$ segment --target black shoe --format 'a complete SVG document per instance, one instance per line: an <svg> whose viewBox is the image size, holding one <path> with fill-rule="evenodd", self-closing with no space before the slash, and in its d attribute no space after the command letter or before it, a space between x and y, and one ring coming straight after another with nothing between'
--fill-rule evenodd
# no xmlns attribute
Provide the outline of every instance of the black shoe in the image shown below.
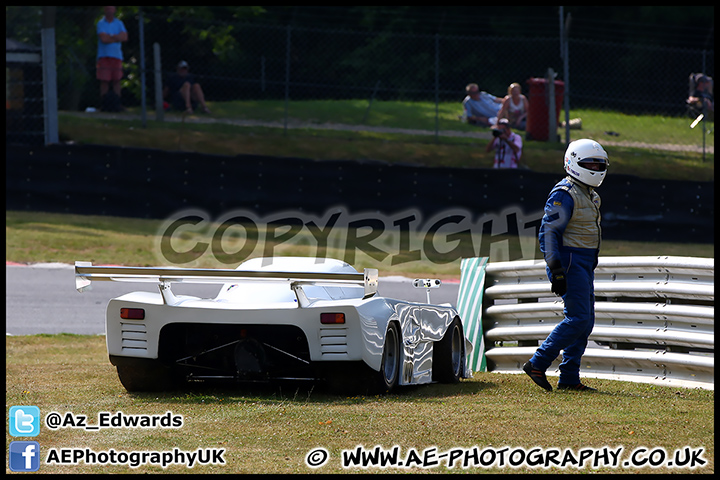
<svg viewBox="0 0 720 480"><path fill-rule="evenodd" d="M560 390L572 390L576 391L593 392L598 390L587 386L581 383L574 385L558 383L557 387L559 391Z"/></svg>
<svg viewBox="0 0 720 480"><path fill-rule="evenodd" d="M523 366L523 371L539 386L544 389L548 391L552 391L552 387L549 383L547 379L544 371L538 370L534 368L530 362L526 362Z"/></svg>

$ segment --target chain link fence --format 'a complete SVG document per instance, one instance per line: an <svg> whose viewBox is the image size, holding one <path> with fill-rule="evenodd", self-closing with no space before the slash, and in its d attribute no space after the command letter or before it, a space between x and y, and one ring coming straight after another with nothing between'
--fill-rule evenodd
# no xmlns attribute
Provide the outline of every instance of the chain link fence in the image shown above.
<svg viewBox="0 0 720 480"><path fill-rule="evenodd" d="M12 143L43 144L44 138L43 88L41 48L10 39L6 39L6 141Z"/></svg>
<svg viewBox="0 0 720 480"><path fill-rule="evenodd" d="M465 125L459 120L466 85L472 82L493 95L504 97L510 84L517 81L528 96L528 79L546 76L549 67L557 74L557 80L565 79L559 33L557 37L496 37L379 33L257 24L229 19L218 21L176 12L169 17L149 12L124 16L121 8L116 18L123 19L129 38L122 46L124 55L121 101L127 115L172 119L177 112L170 101L167 116L155 111L158 72L165 86L180 61L186 61L202 90L213 119L278 126L287 129L298 125L354 129L391 129L435 135L437 142L454 135L488 135L487 128ZM714 76L714 51L575 39L569 34L568 82L563 93L569 96L570 129L558 128L564 141L587 136L611 143L676 145L680 149L714 148L713 121L709 114L693 128L689 127L697 115L687 109L690 74L699 72ZM60 111L83 112L101 107L99 83L95 78L97 39L94 27L103 14L98 7L57 7L56 19L58 104ZM35 131L30 112L32 84L43 79L31 67L6 64L6 115L9 129ZM40 45L39 32L32 33L32 21L22 28L10 24L14 7L7 7L6 31L31 47ZM160 63L154 55L154 44L159 50ZM558 124L567 117L561 112ZM201 122L202 113L193 115Z"/></svg>

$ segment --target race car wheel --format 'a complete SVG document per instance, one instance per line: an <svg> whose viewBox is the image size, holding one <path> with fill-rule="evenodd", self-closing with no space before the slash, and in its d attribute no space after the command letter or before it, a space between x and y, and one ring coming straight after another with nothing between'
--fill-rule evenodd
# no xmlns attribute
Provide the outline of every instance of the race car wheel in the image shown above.
<svg viewBox="0 0 720 480"><path fill-rule="evenodd" d="M382 357L382 361L378 379L379 386L382 391L391 391L399 384L400 368L400 336L399 329L396 323L391 322L386 333Z"/></svg>
<svg viewBox="0 0 720 480"><path fill-rule="evenodd" d="M443 383L457 383L462 376L465 358L463 329L459 318L455 318L440 341L434 343L433 352L433 380Z"/></svg>

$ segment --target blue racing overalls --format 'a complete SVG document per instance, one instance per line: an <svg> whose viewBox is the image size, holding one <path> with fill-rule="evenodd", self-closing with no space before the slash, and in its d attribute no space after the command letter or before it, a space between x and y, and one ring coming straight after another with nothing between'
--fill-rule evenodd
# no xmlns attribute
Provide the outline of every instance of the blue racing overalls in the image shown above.
<svg viewBox="0 0 720 480"><path fill-rule="evenodd" d="M540 248L545 258L547 275L551 280L551 271L559 267L565 272L567 291L563 296L564 306L564 319L555 327L530 360L535 368L543 371L547 369L563 350L563 359L560 365L559 384L576 385L580 383L579 371L589 336L594 326L594 270L597 264L601 239L600 214L600 197L594 189L567 176L551 190L546 203L539 233Z"/></svg>

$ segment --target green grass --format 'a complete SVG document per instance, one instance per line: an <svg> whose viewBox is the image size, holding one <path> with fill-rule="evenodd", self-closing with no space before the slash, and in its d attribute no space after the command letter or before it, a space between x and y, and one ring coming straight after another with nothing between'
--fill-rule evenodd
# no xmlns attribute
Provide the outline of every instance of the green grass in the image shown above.
<svg viewBox="0 0 720 480"><path fill-rule="evenodd" d="M52 431L43 424L37 440L43 453L52 448L87 448L98 452L113 449L123 451L223 448L226 466L196 466L191 470L177 465L166 468L145 465L135 469L123 466L73 465L41 465L40 473L367 473L672 473L686 473L681 469L590 468L477 468L448 470L444 461L434 468L342 469L340 453L360 445L370 449L378 445L386 449L399 445L402 457L412 448L421 454L425 448L436 447L438 453L457 448L567 448L577 452L582 448L625 447L621 459L626 460L634 449L663 447L669 454L686 446L705 449L702 457L709 463L691 473L714 473L714 392L605 380L589 380L600 392L593 394L557 391L547 394L523 376L480 373L456 385L431 385L401 389L397 394L374 396L345 395L307 387L190 387L182 391L147 394L125 392L106 356L103 336L39 335L6 338L6 405L38 405L42 417L53 411L88 416L88 424L97 424L98 412L161 415L169 411L184 418L181 429L104 429L96 432L69 428ZM330 452L330 462L315 471L305 466L305 455L316 447L324 447ZM6 446L15 439L6 432Z"/></svg>
<svg viewBox="0 0 720 480"><path fill-rule="evenodd" d="M365 125L371 127L401 128L434 131L436 127L436 106L434 102L374 101L371 105L368 99L332 100L294 101L288 103L288 119L317 124L334 123L350 125ZM590 137L600 141L605 140L615 142L627 141L652 144L702 145L702 127L690 128L693 119L685 116L675 117L655 115L628 115L616 112L582 109L572 109L570 118L582 118L582 130L571 130L572 138ZM212 118L218 118L272 121L283 121L285 117L285 102L279 101L235 101L214 103ZM479 132L488 130L458 122L460 107L458 102L440 102L437 106L437 128L442 131ZM706 140L707 146L714 146L714 135L707 135ZM565 113L561 110L558 122L564 121ZM606 132L614 132L620 135L610 135ZM711 121L709 129L715 125ZM565 133L561 127L560 133Z"/></svg>
<svg viewBox="0 0 720 480"><path fill-rule="evenodd" d="M23 263L56 262L73 264L76 260L91 261L96 264L114 264L140 266L159 266L172 264L160 254L159 238L163 221L156 220L33 212L6 211L6 260ZM710 244L683 244L617 241L603 241L601 256L625 256L660 255L714 257L714 246ZM441 278L459 278L459 259L442 265L424 260L391 266L389 256L381 263L359 251L353 266L359 269L366 268L379 268L381 275L401 274L411 276L418 274L437 276ZM298 241L273 247L276 255L316 256L315 243L298 236ZM229 264L224 260L215 258L208 249L195 263L186 265L201 268L235 268L239 262ZM177 251L189 250L198 242L210 243L214 229L210 228L208 232L194 236L179 236L180 240L188 243L175 246ZM345 252L339 249L330 249L327 253L328 257L345 259ZM261 242L256 248L252 256L261 256L266 244ZM490 249L491 261L507 259L493 257L501 253ZM236 250L232 244L227 244L226 250L232 252ZM524 252L512 252L515 259Z"/></svg>
<svg viewBox="0 0 720 480"><path fill-rule="evenodd" d="M294 101L288 103L288 117L294 120L317 124L334 123L338 124L425 130L435 130L436 105L432 102L374 101L371 105L368 99L356 99L354 100L328 100ZM285 121L285 102L281 100L235 101L210 103L213 118L220 118L271 121ZM461 112L459 103L442 103L437 106L441 130L477 131L477 128L459 123L458 116Z"/></svg>
<svg viewBox="0 0 720 480"><path fill-rule="evenodd" d="M111 120L87 114L62 113L60 117L61 138L83 144L101 144L202 152L226 155L249 154L323 159L371 159L395 163L399 162L434 167L476 168L492 166L492 154L484 151L490 136L488 130L460 123L457 118L459 108L457 103L441 103L438 107L440 136L435 136L435 104L428 102L374 102L368 111L368 100L296 101L289 103L287 132L282 128L285 118L285 104L281 101L236 101L211 104L213 115L196 114L181 122L179 113L167 113L167 122L156 122L151 111L148 116L147 128L142 128L135 109L117 119ZM709 181L714 180L714 153L703 156L698 149L702 143L699 129L690 130L688 118L647 116L630 117L612 113L585 110L572 112L572 117L581 116L584 130L572 130L572 138L590 137L604 143L610 154L611 173L636 175L645 178ZM561 171L564 147L558 143L525 141L522 163L533 171L557 173ZM264 126L242 126L225 123L240 120L266 122ZM676 144L696 151L657 149L652 145ZM387 131L377 129L401 129L422 130L429 134ZM328 124L350 125L352 130L332 130ZM464 137L443 135L449 131L465 133ZM714 135L707 135L708 146L714 145ZM620 132L620 137L605 135L606 131Z"/></svg>
<svg viewBox="0 0 720 480"><path fill-rule="evenodd" d="M573 130L572 138L577 138L581 135L601 141L606 140L612 142L655 145L666 145L670 144L687 147L691 146L702 147L702 123L694 128L689 128L694 119L689 117L671 117L655 115L634 116L610 111L584 110L573 110L570 118L582 118L582 130ZM712 131L705 136L706 147L714 147L714 122L708 122L705 127ZM561 120L564 120L564 112L561 112ZM617 135L608 134L609 132L616 133Z"/></svg>

